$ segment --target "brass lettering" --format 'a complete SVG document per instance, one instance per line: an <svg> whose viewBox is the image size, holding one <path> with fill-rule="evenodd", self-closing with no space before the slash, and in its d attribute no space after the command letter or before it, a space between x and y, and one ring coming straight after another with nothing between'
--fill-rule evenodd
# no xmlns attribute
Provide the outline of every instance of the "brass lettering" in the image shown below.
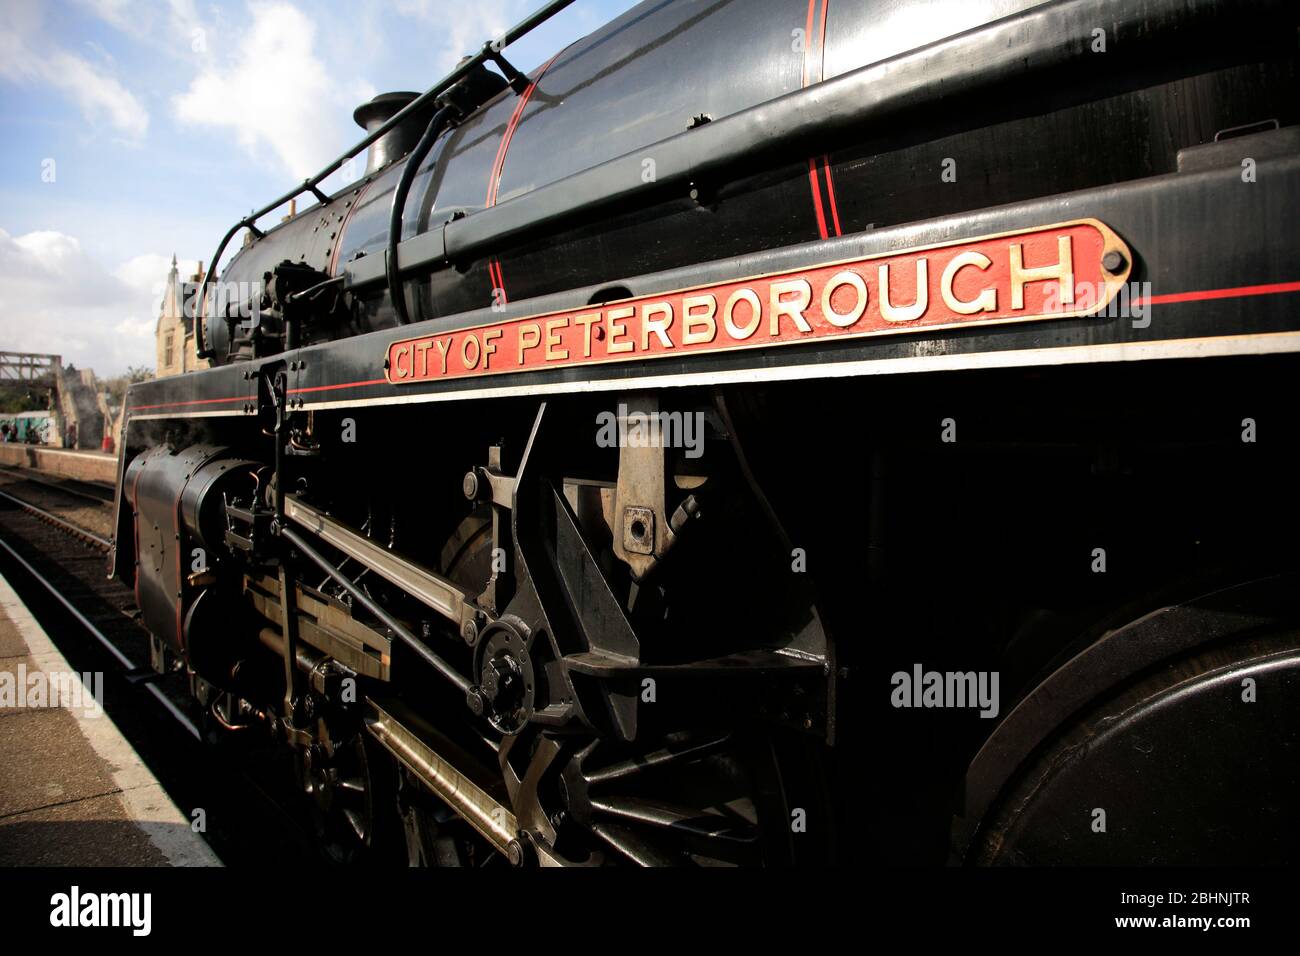
<svg viewBox="0 0 1300 956"><path fill-rule="evenodd" d="M1023 244L1013 243L1010 248L1010 265L1012 309L1024 309L1024 287L1026 283L1056 279L1060 286L1060 303L1073 304L1075 297L1071 237L1061 235L1058 239L1058 260L1055 264L1033 268L1025 268L1023 264Z"/></svg>
<svg viewBox="0 0 1300 956"><path fill-rule="evenodd" d="M865 311L868 303L868 294L865 282L859 274L850 270L843 270L830 278L823 290L821 306L823 314L827 321L838 328L846 328L855 324ZM837 313L833 307L833 295L840 287L846 285L852 287L856 293L856 300L853 308L848 313Z"/></svg>
<svg viewBox="0 0 1300 956"><path fill-rule="evenodd" d="M574 317L574 322L583 326L583 354L585 358L590 358L592 354L592 326L600 321L601 317L601 312L596 312L578 315Z"/></svg>
<svg viewBox="0 0 1300 956"><path fill-rule="evenodd" d="M441 374L445 375L447 372L447 354L454 337L449 336L445 342L444 341L435 339L434 343L440 353L441 361Z"/></svg>
<svg viewBox="0 0 1300 956"><path fill-rule="evenodd" d="M761 320L761 304L759 298L751 289L741 288L732 293L725 304L723 313L724 323L728 333L733 339L744 340L751 336L757 329ZM743 327L735 325L734 311L737 304L742 301L748 303L752 313L749 323Z"/></svg>
<svg viewBox="0 0 1300 956"><path fill-rule="evenodd" d="M569 355L567 348L555 348L563 341L558 333L559 329L568 327L570 321L566 318L549 319L546 324L546 342L545 357L547 361L568 359Z"/></svg>
<svg viewBox="0 0 1300 956"><path fill-rule="evenodd" d="M495 353L497 347L493 344L493 340L503 337L503 331L499 327L486 330L483 334L483 360L485 369L489 367L490 361L490 356Z"/></svg>
<svg viewBox="0 0 1300 956"><path fill-rule="evenodd" d="M463 366L468 370L472 370L477 367L481 354L481 347L477 337L472 331L463 338L461 350ZM473 357L472 362L469 356L469 347L472 342L473 346Z"/></svg>
<svg viewBox="0 0 1300 956"><path fill-rule="evenodd" d="M657 302L646 304L642 309L642 351L649 351L649 340L652 332L657 336L661 345L665 348L673 348L673 343L667 334L667 330L672 324L674 316L672 305L667 302ZM657 314L664 318L656 320L650 317Z"/></svg>
<svg viewBox="0 0 1300 956"><path fill-rule="evenodd" d="M916 261L916 296L913 304L908 306L893 306L890 297L890 277L888 264L882 264L879 268L879 301L882 318L890 322L903 322L914 321L924 315L928 305L928 260L919 257Z"/></svg>
<svg viewBox="0 0 1300 956"><path fill-rule="evenodd" d="M409 355L410 348L407 344L399 347L394 351L392 364L393 368L394 378L399 379L409 378L412 374L409 367L403 368L402 363L403 357Z"/></svg>
<svg viewBox="0 0 1300 956"><path fill-rule="evenodd" d="M717 307L716 298L711 294L686 296L682 301L683 315L683 334L682 341L684 345L701 344L712 342L716 335L716 325L715 318ZM705 311L697 314L694 310L703 306Z"/></svg>
<svg viewBox="0 0 1300 956"><path fill-rule="evenodd" d="M780 318L784 315L789 316L798 330L802 332L812 332L811 326L804 317L804 312L812 301L812 290L809 282L804 278L773 282L770 286L769 293L770 314L769 321L769 333L773 337L780 335ZM783 296L792 293L796 296L793 300L784 300Z"/></svg>
<svg viewBox="0 0 1300 956"><path fill-rule="evenodd" d="M947 308L958 314L968 315L983 311L988 312L997 309L997 293L995 288L983 289L975 299L967 301L958 298L953 288L957 273L966 266L972 266L981 270L987 270L992 264L991 260L981 253L968 251L953 258L945 268L941 278L941 295Z"/></svg>
<svg viewBox="0 0 1300 956"><path fill-rule="evenodd" d="M540 326L536 323L530 323L519 327L518 336L518 365L524 365L524 351L536 347L540 344L541 334Z"/></svg>
<svg viewBox="0 0 1300 956"><path fill-rule="evenodd" d="M631 352L634 348L634 343L630 341L619 343L615 342L616 337L626 335L626 326L620 320L632 317L636 310L632 307L620 307L609 310L606 317L609 330L609 342L607 346L607 352L611 354Z"/></svg>
<svg viewBox="0 0 1300 956"><path fill-rule="evenodd" d="M413 347L416 358L419 364L418 370L415 374L422 378L428 375L427 364L427 352L433 343L428 340L422 340L415 343Z"/></svg>

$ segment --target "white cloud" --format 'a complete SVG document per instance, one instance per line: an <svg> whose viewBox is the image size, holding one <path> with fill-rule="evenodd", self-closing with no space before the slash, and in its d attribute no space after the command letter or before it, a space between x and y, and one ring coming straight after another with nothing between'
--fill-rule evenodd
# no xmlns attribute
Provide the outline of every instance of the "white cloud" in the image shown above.
<svg viewBox="0 0 1300 956"><path fill-rule="evenodd" d="M86 7L94 14L121 31L130 31L139 24L134 15L137 11L133 10L130 0L79 0L80 4Z"/></svg>
<svg viewBox="0 0 1300 956"><path fill-rule="evenodd" d="M195 78L186 92L172 99L176 114L184 122L228 129L243 148L256 156L259 149L269 148L295 177L304 178L325 164L346 140L344 122L357 101L355 84L340 85L314 49L315 27L313 21L289 3L249 3L250 27L233 45L233 56L218 57Z"/></svg>
<svg viewBox="0 0 1300 956"><path fill-rule="evenodd" d="M49 29L42 30L39 11L34 7L18 3L5 9L4 23L0 23L0 77L25 85L43 85L56 89L75 102L89 124L95 128L105 123L132 140L138 140L146 133L149 121L148 113L143 104L111 73L110 64L95 64L48 41Z"/></svg>
<svg viewBox="0 0 1300 956"><path fill-rule="evenodd" d="M151 252L130 258L110 272L85 253L77 238L57 231L37 231L14 237L0 228L0 338L10 350L61 354L65 363L72 362L105 378L123 372L129 365L153 366L155 355L154 329L171 259ZM179 262L183 278L187 278L196 264L192 260Z"/></svg>
<svg viewBox="0 0 1300 956"><path fill-rule="evenodd" d="M527 0L479 0L474 5L474 16L466 16L461 0L398 0L394 7L398 13L416 18L436 26L443 40L441 53L438 62L439 72L449 71L462 56L474 54L484 42L499 36L533 10L538 5Z"/></svg>
<svg viewBox="0 0 1300 956"><path fill-rule="evenodd" d="M133 138L143 137L147 130L149 119L146 109L127 89L101 69L74 55L60 51L50 57L46 81L61 90L75 101L85 117L93 121L98 117L106 118L111 126Z"/></svg>
<svg viewBox="0 0 1300 956"><path fill-rule="evenodd" d="M193 49L192 41L196 30L206 30L207 25L200 17L194 0L167 0L165 8L155 0L78 0L79 4L92 14L119 31L148 46L155 51L174 58L184 58L201 51Z"/></svg>
<svg viewBox="0 0 1300 956"><path fill-rule="evenodd" d="M170 269L170 257L151 253L136 256L124 262L115 269L112 274L137 292L148 292L156 298L161 296L166 277ZM178 262L179 269L188 277L187 262ZM194 263L188 263L191 268Z"/></svg>

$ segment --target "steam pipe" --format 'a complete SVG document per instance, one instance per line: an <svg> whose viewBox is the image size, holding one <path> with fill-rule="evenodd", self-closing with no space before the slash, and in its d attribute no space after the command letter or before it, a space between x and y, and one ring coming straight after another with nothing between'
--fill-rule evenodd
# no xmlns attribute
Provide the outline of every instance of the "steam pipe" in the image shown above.
<svg viewBox="0 0 1300 956"><path fill-rule="evenodd" d="M388 246L385 265L391 300L400 324L409 324L411 320L407 308L398 265L398 250L406 201L420 165L439 137L459 111L449 105L441 108L431 119L422 137L413 148L407 159L398 183L393 193L388 230Z"/></svg>

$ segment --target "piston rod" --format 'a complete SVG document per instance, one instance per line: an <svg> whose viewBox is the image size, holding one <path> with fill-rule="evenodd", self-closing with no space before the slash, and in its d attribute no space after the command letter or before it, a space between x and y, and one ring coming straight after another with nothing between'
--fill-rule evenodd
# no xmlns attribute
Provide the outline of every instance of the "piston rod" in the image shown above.
<svg viewBox="0 0 1300 956"><path fill-rule="evenodd" d="M394 635L464 694L468 692L472 686L471 682L375 602L350 578L341 572L292 528L280 527L279 535L294 546L302 555L315 564L344 589L361 605L392 631Z"/></svg>

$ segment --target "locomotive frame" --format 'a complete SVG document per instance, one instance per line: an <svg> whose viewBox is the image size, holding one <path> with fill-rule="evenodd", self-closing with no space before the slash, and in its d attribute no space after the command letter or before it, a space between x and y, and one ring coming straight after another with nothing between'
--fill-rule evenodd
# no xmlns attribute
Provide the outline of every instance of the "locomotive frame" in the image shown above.
<svg viewBox="0 0 1300 956"><path fill-rule="evenodd" d="M743 193L819 173L808 155L827 156L823 180L904 122L931 132L982 108L1001 121L1042 108L1011 94L1079 70L1095 23L1126 39L1085 101L1281 59L1275 75L1295 79L1294 11L1279 3L1058 0L803 87L532 189L475 210L454 209L403 239L404 190L382 249L337 263L341 236L323 251L328 267L267 261L259 325L238 337L239 302L204 278L204 351L228 364L131 387L120 467L114 573L134 585L161 667L185 667L214 734L259 724L292 749L329 846L349 860L401 843L413 861L475 862L486 845L514 863L822 862L865 854L974 862L1032 862L1075 851L1059 822L1083 797L1060 756L1092 752L1072 737L1123 713L1170 744L1181 698L1197 711L1215 686L1271 673L1277 692L1296 681L1294 566L1285 545L1300 523L1286 486L1295 446L1284 384L1295 368L1300 140L1294 118L1179 149L1175 170L858 231L794 242L588 283L430 316L444 280L499 279L512 251L600 236L607 216L713 216ZM934 767L922 759L928 727L903 734L916 783L880 796L844 753L872 741L880 670L909 652L901 639L872 655L852 635L900 629L928 590L899 576L923 566L887 502L896 495L922 531L962 555L968 520L930 516L904 484L945 450L916 437L959 398L975 438L951 468L993 500L1021 466L1036 469L1130 522L1098 516L1134 562L1116 587L1035 581L1054 609L1016 602L1009 644L995 598L964 594L979 649L925 645L963 669L1008 650L1019 682L997 728L951 724ZM765 299L745 285L754 276L806 285L796 332L806 310L838 326L831 293L812 295L828 265L905 262L917 271L897 301L920 301L923 259L996 239L1014 250L1005 292L1040 300L1067 262L1022 251L1083 222L1107 237L1092 259L1070 248L1106 291L1085 308L937 324L904 319L885 336L817 334L771 346L527 364L520 333L517 365L488 376L401 375L408 348L477 330L535 327L539 355L562 349L560 320L663 303L683 289L711 297L720 317L743 288L757 325ZM318 190L324 175L416 116L430 141L492 102L535 93L501 50L567 3L552 3L465 62L302 187L231 228L251 230L250 260L317 217L341 234L386 165L331 198ZM1130 467L1167 477L1172 463L1218 477L1233 499L1207 502L1159 548L1112 483ZM694 415L707 425L705 462L653 444L599 448L585 431L612 399L629 416ZM1296 774L1278 768L1298 744L1292 705L1277 701L1250 765L1266 815L1296 793ZM1234 447L1238 428L1202 389L1208 373L1272 430L1268 450L1247 462ZM1207 849L1176 825L1149 834L1135 825L1134 851L1176 860ZM914 823L905 836L854 832L865 791ZM800 419L800 408L850 409L866 396L895 411L861 415L868 438L857 442L832 415ZM255 219L307 189L321 205L263 233ZM1044 411L1016 406L1023 389L1059 412L1059 442L1032 445ZM1294 852L1294 839L1247 827L1236 836L1264 856ZM1163 388L1138 422L1116 388ZM1206 742L1220 756L1239 746L1251 713ZM1033 513L1018 509L1005 520L1010 536L1035 541ZM989 555L1022 569L1025 559L980 526ZM1253 493L1251 533L1229 530L1231 510ZM1214 558L1188 558L1193 533L1216 541ZM1064 518L1061 539L1082 550L1089 531ZM1149 765L1137 777L1182 786L1167 765ZM400 810L406 840L393 839L383 806ZM1126 787L1105 780L1105 799L1135 799ZM1169 512L1193 503L1167 486ZM1221 800L1242 815L1252 796ZM871 301L892 295L887 271Z"/></svg>

